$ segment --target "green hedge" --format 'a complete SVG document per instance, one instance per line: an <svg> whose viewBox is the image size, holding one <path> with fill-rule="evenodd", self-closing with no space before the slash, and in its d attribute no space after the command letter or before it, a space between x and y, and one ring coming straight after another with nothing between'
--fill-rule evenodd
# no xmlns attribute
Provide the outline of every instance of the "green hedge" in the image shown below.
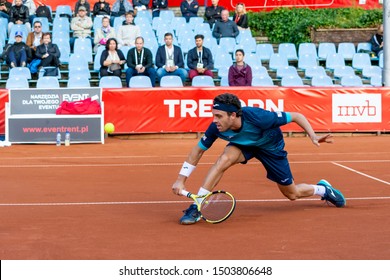
<svg viewBox="0 0 390 280"><path fill-rule="evenodd" d="M306 8L279 8L266 12L248 12L249 21L249 25L254 35L262 34L268 38L270 42L276 44L285 42L289 42L297 44L304 42L310 42L310 28L364 28L375 27L382 22L383 14L383 10L379 9L365 10L361 8L351 8L319 9L313 10Z"/></svg>

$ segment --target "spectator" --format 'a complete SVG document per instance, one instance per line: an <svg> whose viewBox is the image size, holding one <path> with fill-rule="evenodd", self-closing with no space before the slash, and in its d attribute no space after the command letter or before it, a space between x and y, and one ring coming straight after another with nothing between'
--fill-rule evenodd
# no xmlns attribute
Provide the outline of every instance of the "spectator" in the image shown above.
<svg viewBox="0 0 390 280"><path fill-rule="evenodd" d="M135 11L134 10L133 5L127 0L116 0L113 5L112 7L111 14L113 17L117 17L124 16L126 13Z"/></svg>
<svg viewBox="0 0 390 280"><path fill-rule="evenodd" d="M9 48L8 56L6 60L6 61L10 68L19 67L25 67L27 66L27 62L31 60L32 57L31 50L23 41L23 32L19 31L18 31L16 32L15 33L15 41L13 45Z"/></svg>
<svg viewBox="0 0 390 280"><path fill-rule="evenodd" d="M195 41L196 47L188 51L187 58L187 65L189 69L189 77L191 81L194 77L200 75L205 75L213 77L213 73L210 71L213 69L214 65L213 59L211 51L207 48L203 46L204 35L199 34L195 36Z"/></svg>
<svg viewBox="0 0 390 280"><path fill-rule="evenodd" d="M86 11L86 14L89 18L90 16L90 11L91 11L89 2L86 0L78 0L75 5L74 12L74 16L77 16L78 11L81 6L85 7Z"/></svg>
<svg viewBox="0 0 390 280"><path fill-rule="evenodd" d="M110 19L107 17L103 17L102 20L102 24L101 28L95 30L94 37L94 45L95 43L94 49L95 54L100 46L105 46L108 39L111 38L115 38L116 36L115 29L110 26Z"/></svg>
<svg viewBox="0 0 390 280"><path fill-rule="evenodd" d="M133 0L133 3L134 9L139 10L147 10L149 5L150 0Z"/></svg>
<svg viewBox="0 0 390 280"><path fill-rule="evenodd" d="M153 57L151 51L147 48L144 47L144 40L142 36L135 38L135 48L130 49L127 54L127 65L128 67L126 71L126 84L128 87L131 77L135 76L140 75L148 76L150 79L153 87L155 86L156 78L156 71L153 64Z"/></svg>
<svg viewBox="0 0 390 280"><path fill-rule="evenodd" d="M121 26L119 27L117 36L119 47L125 46L129 46L134 47L135 45L135 38L139 37L141 35L139 26L136 26L133 21L134 21L134 13L129 11L126 15L125 20Z"/></svg>
<svg viewBox="0 0 390 280"><path fill-rule="evenodd" d="M39 65L39 66L44 67L50 66L59 67L60 65L60 51L57 45L52 43L51 40L51 33L48 32L43 34L43 43L39 45L36 49L36 53L35 54L36 58L40 59L41 61Z"/></svg>
<svg viewBox="0 0 390 280"><path fill-rule="evenodd" d="M218 5L219 0L212 0L212 5L206 8L205 12L206 22L208 22L210 26L211 29L213 25L216 21L221 20L221 14L224 9L224 7Z"/></svg>
<svg viewBox="0 0 390 280"><path fill-rule="evenodd" d="M188 23L191 17L197 17L197 15L199 7L197 0L183 0L181 3L180 7L182 15L186 20L187 24Z"/></svg>
<svg viewBox="0 0 390 280"><path fill-rule="evenodd" d="M217 39L218 43L221 38L226 37L231 37L235 38L239 35L239 31L237 26L235 22L231 20L229 20L229 14L228 10L223 10L221 14L222 18L221 21L216 22L212 35Z"/></svg>
<svg viewBox="0 0 390 280"><path fill-rule="evenodd" d="M106 0L97 0L99 1L95 3L93 9L93 16L106 16L110 17L111 12L110 8L110 4L106 2L104 1Z"/></svg>
<svg viewBox="0 0 390 280"><path fill-rule="evenodd" d="M29 22L31 25L33 21L36 16L35 17L36 10L36 6L34 2L34 0L22 0L22 4L26 6L28 6L27 7L29 11ZM16 3L16 0L13 0L13 5L17 4ZM31 29L27 30L30 31L30 30Z"/></svg>
<svg viewBox="0 0 390 280"><path fill-rule="evenodd" d="M180 47L173 45L173 35L170 33L165 33L164 38L165 45L159 47L157 51L156 58L156 66L158 67L157 74L159 82L163 76L170 75L174 75L179 76L182 80L183 84L184 84L188 74L184 68L184 64L182 51Z"/></svg>
<svg viewBox="0 0 390 280"><path fill-rule="evenodd" d="M12 4L6 0L0 0L0 17L4 18L9 19L10 10L12 6Z"/></svg>
<svg viewBox="0 0 390 280"><path fill-rule="evenodd" d="M160 11L168 8L168 0L152 0L152 17L159 17Z"/></svg>
<svg viewBox="0 0 390 280"><path fill-rule="evenodd" d="M28 34L26 43L32 50L33 55L34 55L37 47L38 46L43 43L42 23L39 21L35 21L33 27L34 31L33 32L29 32Z"/></svg>
<svg viewBox="0 0 390 280"><path fill-rule="evenodd" d="M252 72L251 67L244 62L244 58L245 54L243 49L238 49L235 53L235 58L236 62L229 68L228 78L229 86L251 86L252 82Z"/></svg>
<svg viewBox="0 0 390 280"><path fill-rule="evenodd" d="M71 49L73 50L74 44L76 38L88 38L90 39L92 44L93 44L93 40L91 37L91 31L93 24L91 18L86 15L86 9L84 6L80 6L78 11L78 15L72 19L71 24L71 28L73 31L73 36L70 40Z"/></svg>
<svg viewBox="0 0 390 280"><path fill-rule="evenodd" d="M8 28L8 33L9 35L14 24L24 24L29 32L30 29L31 31L31 26L29 22L29 10L27 6L22 4L22 0L15 0L15 5L11 7Z"/></svg>
<svg viewBox="0 0 390 280"><path fill-rule="evenodd" d="M380 53L383 52L383 33L384 29L383 28L383 24L381 24L378 28L376 34L373 35L370 41L370 42L372 46L372 50L378 57Z"/></svg>
<svg viewBox="0 0 390 280"><path fill-rule="evenodd" d="M236 9L235 12L233 16L233 20L237 25L239 30L246 29L248 29L248 16L246 12L245 5L244 3L239 3L236 5Z"/></svg>
<svg viewBox="0 0 390 280"><path fill-rule="evenodd" d="M109 38L106 44L106 48L102 53L100 60L101 67L100 70L100 77L107 76L116 76L121 77L122 70L122 66L126 61L124 56L121 50L118 49L118 44L115 38Z"/></svg>

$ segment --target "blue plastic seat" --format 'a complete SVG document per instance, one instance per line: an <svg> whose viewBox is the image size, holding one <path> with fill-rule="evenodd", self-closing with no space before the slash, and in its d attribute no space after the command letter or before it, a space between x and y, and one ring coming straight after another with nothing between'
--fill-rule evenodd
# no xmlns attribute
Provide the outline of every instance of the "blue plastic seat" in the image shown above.
<svg viewBox="0 0 390 280"><path fill-rule="evenodd" d="M323 43L319 43L318 48L318 58L321 60L326 60L328 55L331 54L335 54L336 52L336 47L334 43L321 42Z"/></svg>
<svg viewBox="0 0 390 280"><path fill-rule="evenodd" d="M352 66L354 69L361 70L365 67L367 66L371 66L371 61L370 57L368 53L356 53L353 57L352 62Z"/></svg>
<svg viewBox="0 0 390 280"><path fill-rule="evenodd" d="M339 79L340 79L344 76L348 76L355 75L355 70L350 66L338 66L340 67L336 67L333 71L334 78Z"/></svg>
<svg viewBox="0 0 390 280"><path fill-rule="evenodd" d="M372 51L372 47L371 43L367 42L360 42L359 44L358 42L357 48L357 52L360 52L361 50L370 52Z"/></svg>
<svg viewBox="0 0 390 280"><path fill-rule="evenodd" d="M269 75L264 75L262 76L253 76L252 81L252 86L261 87L267 87L271 86L271 87L275 86L272 79Z"/></svg>
<svg viewBox="0 0 390 280"><path fill-rule="evenodd" d="M29 84L28 80L24 77L20 76L16 76L12 77L9 77L6 82L6 89L25 89L29 88Z"/></svg>
<svg viewBox="0 0 390 280"><path fill-rule="evenodd" d="M326 62L325 62L327 70L328 69L333 70L337 67L340 67L345 66L345 61L342 55L337 53L333 53L328 55L327 54Z"/></svg>
<svg viewBox="0 0 390 280"><path fill-rule="evenodd" d="M281 82L281 86L288 87L300 86L304 86L303 81L300 77L295 75L290 75L292 76L286 76L282 77Z"/></svg>
<svg viewBox="0 0 390 280"><path fill-rule="evenodd" d="M356 52L355 45L351 42L341 42L343 43L339 43L338 48L338 53L342 55L343 56L345 60L352 60L353 57Z"/></svg>
<svg viewBox="0 0 390 280"><path fill-rule="evenodd" d="M87 88L91 87L90 84L89 79L84 77L76 76L71 76L73 77L69 77L67 85L68 88Z"/></svg>
<svg viewBox="0 0 390 280"><path fill-rule="evenodd" d="M214 68L218 70L219 69L223 67L230 67L233 63L233 61L231 55L226 53L217 53L214 57Z"/></svg>
<svg viewBox="0 0 390 280"><path fill-rule="evenodd" d="M288 60L285 56L278 53L273 53L270 58L269 61L269 69L275 71L279 68L281 68L289 66Z"/></svg>
<svg viewBox="0 0 390 280"><path fill-rule="evenodd" d="M323 66L314 66L316 67L307 68L305 71L305 77L310 78L311 78L318 75L319 76L323 76L327 75L325 70Z"/></svg>
<svg viewBox="0 0 390 280"><path fill-rule="evenodd" d="M204 18L202 17L191 17L188 23L189 27L193 30L195 29L196 25L204 22Z"/></svg>
<svg viewBox="0 0 390 280"><path fill-rule="evenodd" d="M219 46L225 49L230 53L233 53L236 43L236 42L235 38L231 37L222 37L219 42Z"/></svg>
<svg viewBox="0 0 390 280"><path fill-rule="evenodd" d="M308 68L312 68L316 66L318 66L317 58L312 54L310 54L306 53L299 56L298 61L298 68L301 69L305 70Z"/></svg>
<svg viewBox="0 0 390 280"><path fill-rule="evenodd" d="M383 85L382 75L378 76L372 76L370 79L370 85L377 87L382 87Z"/></svg>
<svg viewBox="0 0 390 280"><path fill-rule="evenodd" d="M47 88L60 88L59 82L57 78L52 76L46 76L38 78L36 86L36 88L42 89Z"/></svg>
<svg viewBox="0 0 390 280"><path fill-rule="evenodd" d="M218 71L218 77L222 78L223 77L228 76L229 71L229 67L221 67L223 68L219 68Z"/></svg>
<svg viewBox="0 0 390 280"><path fill-rule="evenodd" d="M175 16L174 12L172 11L174 10L160 10L160 12L159 16L163 21L169 23L169 25Z"/></svg>
<svg viewBox="0 0 390 280"><path fill-rule="evenodd" d="M252 76L254 77L255 76L265 76L269 75L268 72L267 68L263 66L259 65L255 66L252 67L251 65L252 72Z"/></svg>
<svg viewBox="0 0 390 280"><path fill-rule="evenodd" d="M376 66L367 66L363 67L362 72L362 76L366 78L370 78L374 76L382 76L382 68L378 67L380 66L374 65Z"/></svg>
<svg viewBox="0 0 390 280"><path fill-rule="evenodd" d="M73 13L72 10L71 6L67 5L58 5L56 8L56 12L55 17L61 17L61 15L66 15L70 17L68 18L72 18Z"/></svg>
<svg viewBox="0 0 390 280"><path fill-rule="evenodd" d="M263 61L269 61L272 54L274 54L274 50L272 44L266 43L262 43L264 44L257 44L256 51L257 56Z"/></svg>
<svg viewBox="0 0 390 280"><path fill-rule="evenodd" d="M262 66L262 64L260 59L256 54L252 53L245 53L245 55L244 60L246 64L247 64L252 67L251 68L259 66Z"/></svg>
<svg viewBox="0 0 390 280"><path fill-rule="evenodd" d="M195 87L214 87L215 85L212 77L204 75L200 76L195 76L192 80L192 86Z"/></svg>
<svg viewBox="0 0 390 280"><path fill-rule="evenodd" d="M300 43L298 47L298 58L302 56L303 55L308 54L313 56L316 58L318 58L316 46L314 43Z"/></svg>
<svg viewBox="0 0 390 280"><path fill-rule="evenodd" d="M333 82L331 78L332 77L326 76L314 76L311 81L311 85L314 86L320 87L329 86L334 86Z"/></svg>
<svg viewBox="0 0 390 280"><path fill-rule="evenodd" d="M341 85L345 87L352 87L359 86L363 86L363 83L360 77L356 75L351 75L349 76L343 76L341 79Z"/></svg>
<svg viewBox="0 0 390 280"><path fill-rule="evenodd" d="M131 77L130 81L129 82L129 87L132 88L151 88L152 86L152 84L150 79L148 76L138 75L140 76L135 76Z"/></svg>
<svg viewBox="0 0 390 280"><path fill-rule="evenodd" d="M278 53L285 56L289 61L296 60L298 60L297 51L294 43L280 43L278 47Z"/></svg>
<svg viewBox="0 0 390 280"><path fill-rule="evenodd" d="M13 67L15 68L11 68L9 72L9 77L20 76L20 77L24 77L29 80L30 78L31 80L31 73L29 68L25 67Z"/></svg>
<svg viewBox="0 0 390 280"><path fill-rule="evenodd" d="M229 86L228 76L222 76L220 82L220 86Z"/></svg>
<svg viewBox="0 0 390 280"><path fill-rule="evenodd" d="M122 83L121 79L117 76L103 76L105 77L101 77L99 81L99 87L104 88L122 88Z"/></svg>
<svg viewBox="0 0 390 280"><path fill-rule="evenodd" d="M82 68L89 69L88 63L87 59L83 56L79 54L72 54L69 59L68 68L69 70L73 68Z"/></svg>
<svg viewBox="0 0 390 280"><path fill-rule="evenodd" d="M282 78L286 76L299 76L297 71L295 67L293 66L287 66L285 67L281 67L277 68L276 73L277 78Z"/></svg>
<svg viewBox="0 0 390 280"><path fill-rule="evenodd" d="M160 87L183 87L183 83L180 77L178 76L172 75L168 75L170 76L163 76L160 81Z"/></svg>

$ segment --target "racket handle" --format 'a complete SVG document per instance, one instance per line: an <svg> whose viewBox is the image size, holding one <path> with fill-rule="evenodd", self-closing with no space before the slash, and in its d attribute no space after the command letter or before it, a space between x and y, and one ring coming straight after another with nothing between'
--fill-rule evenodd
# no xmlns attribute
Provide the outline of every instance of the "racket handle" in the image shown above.
<svg viewBox="0 0 390 280"><path fill-rule="evenodd" d="M191 196L191 193L183 189L181 191L181 195L189 197Z"/></svg>

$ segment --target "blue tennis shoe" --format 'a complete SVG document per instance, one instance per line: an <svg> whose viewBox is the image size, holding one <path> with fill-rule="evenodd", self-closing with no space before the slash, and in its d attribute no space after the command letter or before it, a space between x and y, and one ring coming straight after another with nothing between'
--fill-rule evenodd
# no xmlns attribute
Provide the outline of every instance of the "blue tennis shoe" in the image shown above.
<svg viewBox="0 0 390 280"><path fill-rule="evenodd" d="M320 199L322 200L326 200L326 201L331 203L337 207L343 207L346 205L346 201L342 193L338 190L332 187L332 185L328 182L326 180L322 179L316 184L319 185L324 186L326 190L324 195L325 196Z"/></svg>
<svg viewBox="0 0 390 280"><path fill-rule="evenodd" d="M201 217L201 215L196 205L195 204L191 204L191 205L188 209L183 211L185 213L181 219L180 220L180 224L187 225L193 224L199 221Z"/></svg>

